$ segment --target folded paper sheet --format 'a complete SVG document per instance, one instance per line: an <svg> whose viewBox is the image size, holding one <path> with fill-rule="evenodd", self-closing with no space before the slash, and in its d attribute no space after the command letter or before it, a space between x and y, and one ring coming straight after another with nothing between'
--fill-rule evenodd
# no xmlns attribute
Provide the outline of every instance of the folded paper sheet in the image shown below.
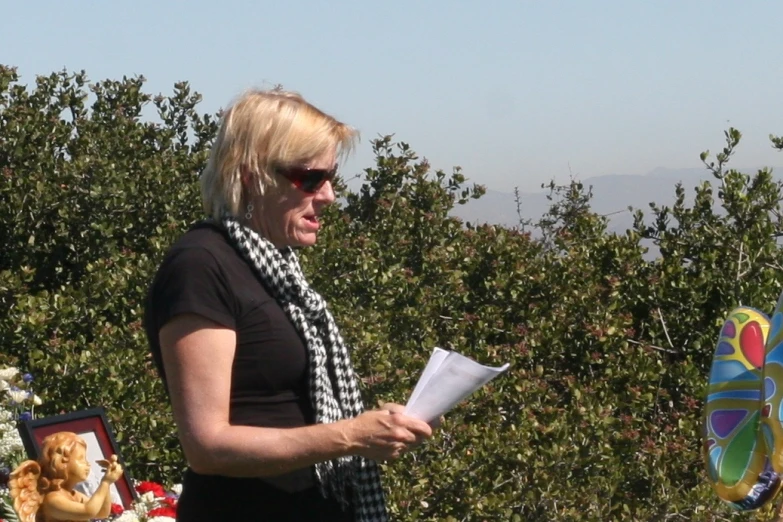
<svg viewBox="0 0 783 522"><path fill-rule="evenodd" d="M442 349L436 347L433 352L405 408L405 414L419 419L429 423L433 422L450 410L464 399L509 368L509 363L499 367L485 366L455 352Z"/></svg>

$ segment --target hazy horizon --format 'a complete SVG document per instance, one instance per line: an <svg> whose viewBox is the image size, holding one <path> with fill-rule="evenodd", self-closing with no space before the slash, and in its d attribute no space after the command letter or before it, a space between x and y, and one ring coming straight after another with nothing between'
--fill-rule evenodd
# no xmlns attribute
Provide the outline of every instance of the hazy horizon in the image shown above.
<svg viewBox="0 0 783 522"><path fill-rule="evenodd" d="M537 191L541 183L576 175L582 179L611 174L640 175L658 168L700 168L699 152L721 150L724 130L733 125L745 135L732 164L739 166L772 165L781 157L769 145L768 134L783 133L779 88L783 75L776 54L783 40L776 22L783 18L783 4L718 1L702 3L595 1L474 3L440 0L425 3L402 0L389 5L348 0L325 3L300 0L270 5L228 0L218 4L199 1L184 5L141 0L132 4L47 2L7 4L0 34L0 63L18 67L24 84L33 84L35 75L84 69L92 80L144 74L149 92L171 93L174 82L186 79L203 97L202 112L216 112L245 88L278 84L299 91L320 107L360 129L363 137L359 150L343 169L347 177L372 164L370 140L381 134L394 134L441 170L460 165L470 180L498 191Z"/></svg>

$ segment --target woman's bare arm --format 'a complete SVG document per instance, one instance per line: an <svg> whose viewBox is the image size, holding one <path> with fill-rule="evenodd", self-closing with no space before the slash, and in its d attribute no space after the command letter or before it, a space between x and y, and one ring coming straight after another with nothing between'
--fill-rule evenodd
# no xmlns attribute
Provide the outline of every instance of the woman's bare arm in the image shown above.
<svg viewBox="0 0 783 522"><path fill-rule="evenodd" d="M236 332L197 315L186 314L175 317L160 330L159 338L173 411L183 449L190 466L198 473L241 477L250 476L274 476L346 455L357 454L376 460L395 458L408 448L431 436L431 428L424 422L386 410L369 411L355 418L332 423L285 429L229 425L229 407L232 364L235 352Z"/></svg>

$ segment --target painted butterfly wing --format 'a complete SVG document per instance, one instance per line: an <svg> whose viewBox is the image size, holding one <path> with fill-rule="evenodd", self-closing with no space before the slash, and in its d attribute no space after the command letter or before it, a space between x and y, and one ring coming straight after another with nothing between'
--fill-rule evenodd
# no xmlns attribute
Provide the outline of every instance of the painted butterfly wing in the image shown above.
<svg viewBox="0 0 783 522"><path fill-rule="evenodd" d="M780 482L770 463L766 430L761 428L764 411L764 381L765 344L770 326L767 316L760 311L747 307L740 307L731 312L722 327L713 358L705 410L703 455L709 477L719 497L737 509L744 510L756 509L768 501L777 491Z"/></svg>
<svg viewBox="0 0 783 522"><path fill-rule="evenodd" d="M762 429L770 457L772 470L779 475L783 475L783 411L780 411L783 407L783 295L782 293L770 322L770 329L765 348L766 352L764 370L764 403L762 407Z"/></svg>

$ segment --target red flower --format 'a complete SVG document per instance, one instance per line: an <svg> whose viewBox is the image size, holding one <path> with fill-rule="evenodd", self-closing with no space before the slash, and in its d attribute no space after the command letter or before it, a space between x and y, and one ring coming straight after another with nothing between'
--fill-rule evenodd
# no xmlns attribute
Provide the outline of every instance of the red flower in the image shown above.
<svg viewBox="0 0 783 522"><path fill-rule="evenodd" d="M166 497L161 499L160 501L164 506L176 509L177 500L173 498L168 496Z"/></svg>
<svg viewBox="0 0 783 522"><path fill-rule="evenodd" d="M161 485L154 482L148 481L142 481L136 486L136 490L139 494L143 494L152 491L155 498L161 498L165 496L165 490Z"/></svg>
<svg viewBox="0 0 783 522"><path fill-rule="evenodd" d="M176 510L171 507L160 507L150 510L146 515L151 518L158 516L164 516L174 518L176 518Z"/></svg>
<svg viewBox="0 0 783 522"><path fill-rule="evenodd" d="M111 513L114 515L119 515L123 513L124 512L124 508L120 504L112 503L111 506Z"/></svg>

